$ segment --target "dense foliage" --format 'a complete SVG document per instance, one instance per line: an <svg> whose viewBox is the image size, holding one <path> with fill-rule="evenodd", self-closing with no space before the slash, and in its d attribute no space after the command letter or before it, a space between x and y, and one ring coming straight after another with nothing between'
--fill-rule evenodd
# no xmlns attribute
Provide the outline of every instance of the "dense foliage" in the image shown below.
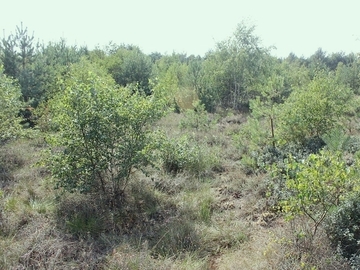
<svg viewBox="0 0 360 270"><path fill-rule="evenodd" d="M355 267L360 267L359 255L358 251L359 251L360 230L359 226L360 216L360 210L359 195L355 193L354 195L350 195L342 205L334 211L328 221L326 228L332 243L335 248L339 248L343 256L351 260Z"/></svg>
<svg viewBox="0 0 360 270"><path fill-rule="evenodd" d="M69 73L61 83L62 92L57 95L49 104L52 115L51 124L58 129L57 133L48 140L53 147L53 154L49 158L50 168L54 176L59 179L58 186L70 191L75 191L95 193L100 192L103 196L117 200L126 187L133 169L138 168L149 163L147 153L152 146L150 133L146 128L163 115L163 107L161 101L154 95L148 98L140 93L132 93L131 89L117 87L115 83L106 73L99 74L102 68L91 66L86 62L82 62L72 67Z"/></svg>
<svg viewBox="0 0 360 270"><path fill-rule="evenodd" d="M286 141L303 143L306 139L314 137L320 137L335 128L344 124L342 121L345 115L351 111L352 103L355 97L351 89L341 84L337 84L335 79L330 75L320 75L312 80L308 85L304 85L302 89L294 90L284 104L278 108L282 111L279 114L279 126L280 132L279 139Z"/></svg>
<svg viewBox="0 0 360 270"><path fill-rule="evenodd" d="M292 194L288 199L281 202L284 211L292 218L298 214L305 215L313 221L314 225L313 232L314 236L319 226L324 220L332 208L341 204L347 193L351 193L359 185L354 180L354 168L348 168L342 159L341 153L321 152L318 155L312 154L305 160L299 162L290 157L286 165L286 185Z"/></svg>

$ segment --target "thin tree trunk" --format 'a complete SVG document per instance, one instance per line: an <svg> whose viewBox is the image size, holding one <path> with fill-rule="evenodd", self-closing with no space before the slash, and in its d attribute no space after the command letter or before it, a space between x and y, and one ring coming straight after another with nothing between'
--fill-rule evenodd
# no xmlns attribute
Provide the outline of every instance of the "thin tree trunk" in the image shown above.
<svg viewBox="0 0 360 270"><path fill-rule="evenodd" d="M276 148L275 141L274 128L273 119L270 115L271 132L272 140L272 144L274 149Z"/></svg>

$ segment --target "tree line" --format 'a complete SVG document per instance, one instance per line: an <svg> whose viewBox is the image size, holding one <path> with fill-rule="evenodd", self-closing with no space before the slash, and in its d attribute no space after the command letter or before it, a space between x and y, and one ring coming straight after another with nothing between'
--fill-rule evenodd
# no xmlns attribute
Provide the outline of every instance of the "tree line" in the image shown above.
<svg viewBox="0 0 360 270"><path fill-rule="evenodd" d="M215 112L217 108L230 108L236 110L244 110L248 108L251 100L261 95L262 89L267 87L272 77L282 83L278 86L279 100L291 92L294 88L315 78L319 72L335 73L337 80L343 84L349 85L354 92L358 92L359 87L358 68L359 63L358 56L354 53L347 55L341 52L328 54L320 48L309 58L299 57L292 53L285 59L280 59L271 55L272 48L263 47L259 38L255 34L255 27L239 24L233 35L226 40L216 44L214 49L206 53L205 57L175 53L171 55L163 55L156 52L146 55L135 45L119 45L111 43L104 47L90 50L86 47L69 46L63 38L58 42L52 42L46 45L36 42L35 35L22 25L17 26L14 33L2 38L0 49L0 58L3 68L3 73L8 77L17 81L21 90L22 101L35 108L41 103L51 99L58 90L56 83L60 77L67 74L71 65L84 60L102 66L118 85L129 87L150 95L154 88L165 89L180 106L191 106L182 104L186 96L190 95L199 99L209 112Z"/></svg>

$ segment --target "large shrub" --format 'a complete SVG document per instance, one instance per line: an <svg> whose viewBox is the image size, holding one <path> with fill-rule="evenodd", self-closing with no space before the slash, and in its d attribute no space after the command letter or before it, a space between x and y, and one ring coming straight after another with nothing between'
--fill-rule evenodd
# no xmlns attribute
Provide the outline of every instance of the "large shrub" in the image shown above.
<svg viewBox="0 0 360 270"><path fill-rule="evenodd" d="M128 182L133 168L141 166L149 162L147 153L150 151L152 143L150 138L151 132L146 128L163 114L163 108L161 100L157 100L155 95L147 97L126 88L118 88L112 79L104 73L82 62L78 65L72 67L69 77L62 82L63 92L59 93L50 103L50 109L53 116L52 121L59 131L48 139L52 146L52 152L48 160L48 165L53 175L58 179L57 186L69 191L78 191L86 193L93 192L98 193L115 200L122 194Z"/></svg>
<svg viewBox="0 0 360 270"><path fill-rule="evenodd" d="M355 175L355 171L354 167L348 168L340 152L334 153L327 151L320 151L320 154L311 154L305 159L300 161L294 160L291 156L288 160L286 166L286 185L289 190L291 195L281 203L283 209L287 214L289 218L293 218L298 215L307 217L313 224L312 236L315 236L317 230L332 209L340 204L344 200L346 193L352 190L356 186Z"/></svg>
<svg viewBox="0 0 360 270"><path fill-rule="evenodd" d="M293 91L286 101L280 108L277 124L279 127L279 138L284 142L290 142L303 143L310 138L322 136L342 123L342 118L351 110L350 106L353 99L353 94L349 88L336 82L334 76L320 74L306 86Z"/></svg>

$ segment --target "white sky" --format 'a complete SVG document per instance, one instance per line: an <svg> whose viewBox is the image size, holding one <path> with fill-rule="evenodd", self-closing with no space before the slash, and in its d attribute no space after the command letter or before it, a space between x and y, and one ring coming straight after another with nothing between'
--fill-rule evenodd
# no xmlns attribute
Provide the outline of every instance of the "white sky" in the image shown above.
<svg viewBox="0 0 360 270"><path fill-rule="evenodd" d="M59 41L61 37L65 38L69 44L86 45L91 49L98 45L103 46L112 41L118 44L132 44L137 45L146 53L157 51L163 53L172 53L172 52L203 55L208 51L215 48L215 43L223 40L232 35L238 23L244 20L256 26L256 35L260 37L263 45L267 47L273 45L278 48L272 52L275 56L286 57L291 51L297 55L308 57L320 47L327 52L360 52L360 0L354 0L242 0L127 0L92 0L13 0L1 2L0 30L5 29L6 36L15 30L16 26L23 22L30 32L34 31L36 38L46 43L50 41Z"/></svg>

